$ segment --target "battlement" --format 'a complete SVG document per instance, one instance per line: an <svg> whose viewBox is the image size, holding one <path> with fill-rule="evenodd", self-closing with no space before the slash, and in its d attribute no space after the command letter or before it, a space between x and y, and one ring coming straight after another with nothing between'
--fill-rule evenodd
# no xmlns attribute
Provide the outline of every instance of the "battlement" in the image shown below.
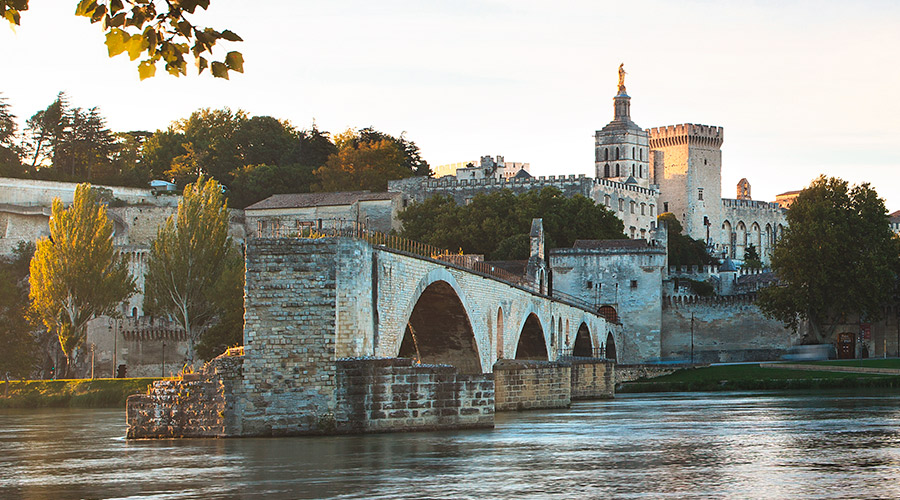
<svg viewBox="0 0 900 500"><path fill-rule="evenodd" d="M723 296L719 295L704 297L693 295L665 295L662 299L662 306L664 310L674 308L696 306L719 307L749 306L754 304L757 297L757 293L743 293L745 294Z"/></svg>
<svg viewBox="0 0 900 500"><path fill-rule="evenodd" d="M693 145L720 148L724 138L724 132L722 127L712 126L697 124L681 124L652 128L647 130L650 136L650 148L658 148L681 145Z"/></svg>
<svg viewBox="0 0 900 500"><path fill-rule="evenodd" d="M589 179L583 174L575 175L546 176L522 178L497 179L493 178L475 179L466 179L460 180L453 176L449 176L438 179L427 179L427 188L481 187L486 186L496 186L499 188L506 186L522 186L567 185L565 184L574 185L584 182Z"/></svg>
<svg viewBox="0 0 900 500"><path fill-rule="evenodd" d="M640 186L636 184L627 184L609 180L604 178L594 179L594 183L599 186L603 186L617 190L631 191L650 196L659 195L658 191Z"/></svg>
<svg viewBox="0 0 900 500"><path fill-rule="evenodd" d="M722 203L724 208L746 208L768 210L775 212L783 211L779 203L751 200L747 200L729 199L723 198Z"/></svg>

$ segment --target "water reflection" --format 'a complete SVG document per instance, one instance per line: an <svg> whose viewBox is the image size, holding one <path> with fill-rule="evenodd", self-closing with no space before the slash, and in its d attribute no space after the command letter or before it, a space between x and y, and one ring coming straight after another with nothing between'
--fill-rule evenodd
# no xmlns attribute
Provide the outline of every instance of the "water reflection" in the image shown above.
<svg viewBox="0 0 900 500"><path fill-rule="evenodd" d="M900 498L896 478L900 476L900 393L827 393L814 395L798 393L673 394L621 396L613 401L579 403L567 410L498 414L495 430L303 438L214 440L124 441L124 412L103 410L0 411L0 498L52 499L63 498L486 498Z"/></svg>

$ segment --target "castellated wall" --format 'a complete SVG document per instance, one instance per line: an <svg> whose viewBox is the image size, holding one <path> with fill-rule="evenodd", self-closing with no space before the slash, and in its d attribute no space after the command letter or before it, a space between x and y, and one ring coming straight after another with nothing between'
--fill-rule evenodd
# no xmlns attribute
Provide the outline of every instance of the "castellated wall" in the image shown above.
<svg viewBox="0 0 900 500"><path fill-rule="evenodd" d="M691 319L693 314L693 332L694 362L699 363L731 362L777 360L791 346L799 342L799 336L778 321L766 318L753 302L755 295L751 294L743 296L723 297L669 296L664 298L662 316L662 359L688 361L691 355Z"/></svg>

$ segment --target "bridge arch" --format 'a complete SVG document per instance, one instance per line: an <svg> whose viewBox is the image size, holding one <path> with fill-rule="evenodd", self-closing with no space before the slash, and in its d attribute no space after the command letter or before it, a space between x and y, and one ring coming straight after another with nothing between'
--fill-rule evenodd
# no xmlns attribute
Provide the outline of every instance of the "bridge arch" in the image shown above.
<svg viewBox="0 0 900 500"><path fill-rule="evenodd" d="M450 364L459 369L461 373L482 373L481 350L472 326L470 308L458 283L446 269L435 269L430 272L420 281L406 309L405 316L406 320L398 337L399 343L393 350L398 357L408 357L418 359L421 363L438 364Z"/></svg>
<svg viewBox="0 0 900 500"><path fill-rule="evenodd" d="M538 360L549 360L549 358L545 336L543 327L536 313L532 312L524 320L516 348L515 359Z"/></svg>
<svg viewBox="0 0 900 500"><path fill-rule="evenodd" d="M615 338L611 330L607 335L606 343L605 348L605 358L613 361L617 363L617 352Z"/></svg>
<svg viewBox="0 0 900 500"><path fill-rule="evenodd" d="M576 334L572 355L578 357L591 357L593 354L593 346L590 329L586 323L582 322Z"/></svg>

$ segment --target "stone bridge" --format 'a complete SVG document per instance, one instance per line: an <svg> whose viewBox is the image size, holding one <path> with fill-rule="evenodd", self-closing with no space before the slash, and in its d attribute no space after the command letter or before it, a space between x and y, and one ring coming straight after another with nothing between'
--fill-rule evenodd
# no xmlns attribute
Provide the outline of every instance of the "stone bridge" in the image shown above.
<svg viewBox="0 0 900 500"><path fill-rule="evenodd" d="M573 397L612 397L612 362L590 358L600 345L621 345L621 328L587 308L543 294L543 279L533 291L527 283L499 279L483 264L482 271L429 256L429 251L403 251L350 236L316 238L260 238L249 240L246 255L244 348L239 362L215 360L189 380L161 382L152 393L128 399L129 437L276 435L333 432L376 432L396 430L493 426L496 381L497 410L567 406Z"/></svg>

